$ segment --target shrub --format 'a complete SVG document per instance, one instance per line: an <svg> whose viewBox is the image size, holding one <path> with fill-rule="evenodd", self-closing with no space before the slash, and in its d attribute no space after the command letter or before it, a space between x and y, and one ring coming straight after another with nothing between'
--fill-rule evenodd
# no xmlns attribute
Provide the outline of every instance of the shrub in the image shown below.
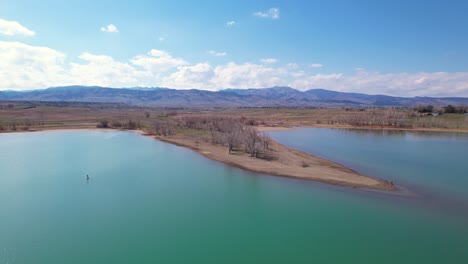
<svg viewBox="0 0 468 264"><path fill-rule="evenodd" d="M122 127L122 123L119 121L112 121L111 125L112 127L121 128Z"/></svg>
<svg viewBox="0 0 468 264"><path fill-rule="evenodd" d="M125 128L126 126L126 128L131 130L135 129L139 127L139 125L136 121L130 120L126 123Z"/></svg>
<svg viewBox="0 0 468 264"><path fill-rule="evenodd" d="M454 106L450 105L449 105L445 107L444 108L445 113L456 113L456 108Z"/></svg>
<svg viewBox="0 0 468 264"><path fill-rule="evenodd" d="M99 128L108 128L109 126L109 121L105 120L101 120L97 125L96 127Z"/></svg>
<svg viewBox="0 0 468 264"><path fill-rule="evenodd" d="M422 105L415 107L415 110L420 113L430 113L434 111L434 107L431 105Z"/></svg>

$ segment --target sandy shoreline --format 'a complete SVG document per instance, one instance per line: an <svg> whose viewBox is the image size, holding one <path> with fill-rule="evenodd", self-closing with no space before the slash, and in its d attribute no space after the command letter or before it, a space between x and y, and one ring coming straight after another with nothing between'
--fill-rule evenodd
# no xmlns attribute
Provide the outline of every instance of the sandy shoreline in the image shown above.
<svg viewBox="0 0 468 264"><path fill-rule="evenodd" d="M273 147L280 155L278 160L272 161L268 161L250 157L246 154L242 153L229 154L227 148L210 144L205 142L194 142L192 139L181 136L175 136L169 138L155 137L159 140L191 149L208 158L239 168L257 173L309 180L330 184L358 188L363 188L388 191L394 191L398 189L387 181L362 175L337 163L316 157L304 152L290 148L276 142L273 143ZM307 168L301 165L303 162L307 164Z"/></svg>
<svg viewBox="0 0 468 264"><path fill-rule="evenodd" d="M255 128L260 132L268 132L283 131L287 131L296 129L299 127L280 127L274 126L276 127L264 126L259 126Z"/></svg>

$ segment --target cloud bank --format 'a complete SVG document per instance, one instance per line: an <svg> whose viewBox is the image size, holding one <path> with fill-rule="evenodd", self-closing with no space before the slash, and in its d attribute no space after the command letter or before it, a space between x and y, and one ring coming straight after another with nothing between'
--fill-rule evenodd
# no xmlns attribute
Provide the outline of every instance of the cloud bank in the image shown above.
<svg viewBox="0 0 468 264"><path fill-rule="evenodd" d="M153 49L145 54L137 54L127 61L118 61L110 56L85 52L77 58L68 58L65 53L46 47L28 45L20 42L0 41L0 90L24 90L66 85L97 85L111 87L166 87L184 89L194 88L208 90L217 90L227 88L260 88L276 86L290 86L299 90L306 90L314 88L322 88L340 91L401 96L468 96L468 72L430 72L408 73L383 73L357 68L353 74L331 73L325 74L316 72L319 67L312 69L306 67L302 69L298 64L291 62L283 65L270 59L260 64L251 62L239 63L231 61L224 64L215 65L205 62L192 63L162 50Z"/></svg>

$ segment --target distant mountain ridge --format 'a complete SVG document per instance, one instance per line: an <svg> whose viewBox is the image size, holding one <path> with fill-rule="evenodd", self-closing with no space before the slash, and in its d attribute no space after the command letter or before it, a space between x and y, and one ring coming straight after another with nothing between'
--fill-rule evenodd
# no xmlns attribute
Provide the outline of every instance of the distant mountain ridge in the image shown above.
<svg viewBox="0 0 468 264"><path fill-rule="evenodd" d="M413 106L423 104L430 104L436 106L449 105L468 105L468 98L456 97L439 98L431 97L396 97L384 95L373 95L332 91L323 89L312 89L303 92L289 87L278 87L255 89L228 89L217 91L210 91L193 89L189 90L181 90L157 87L149 88L111 88L96 86L65 86L63 87L54 87L41 90L21 91L0 91L0 100L33 101L93 102L120 103L132 105L158 107L278 107L321 107L344 106L360 106L364 107L377 106Z"/></svg>

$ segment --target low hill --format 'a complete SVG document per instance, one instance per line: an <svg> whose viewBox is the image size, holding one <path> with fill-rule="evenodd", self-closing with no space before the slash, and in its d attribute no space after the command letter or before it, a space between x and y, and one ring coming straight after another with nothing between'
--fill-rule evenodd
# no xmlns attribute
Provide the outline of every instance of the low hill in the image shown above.
<svg viewBox="0 0 468 264"><path fill-rule="evenodd" d="M317 107L350 106L368 107L373 106L411 106L423 104L442 105L468 105L468 98L458 98L454 97L448 98L418 97L397 97L382 95L373 95L332 91L323 89L313 89L302 92L289 87L277 87L258 89L228 89L217 91L210 91L193 89L189 90L180 90L164 88L110 88L95 86L67 86L63 87L55 87L41 90L21 91L0 91L0 100L31 101L48 101L121 103L132 105L158 107L181 107L185 106L196 107Z"/></svg>

